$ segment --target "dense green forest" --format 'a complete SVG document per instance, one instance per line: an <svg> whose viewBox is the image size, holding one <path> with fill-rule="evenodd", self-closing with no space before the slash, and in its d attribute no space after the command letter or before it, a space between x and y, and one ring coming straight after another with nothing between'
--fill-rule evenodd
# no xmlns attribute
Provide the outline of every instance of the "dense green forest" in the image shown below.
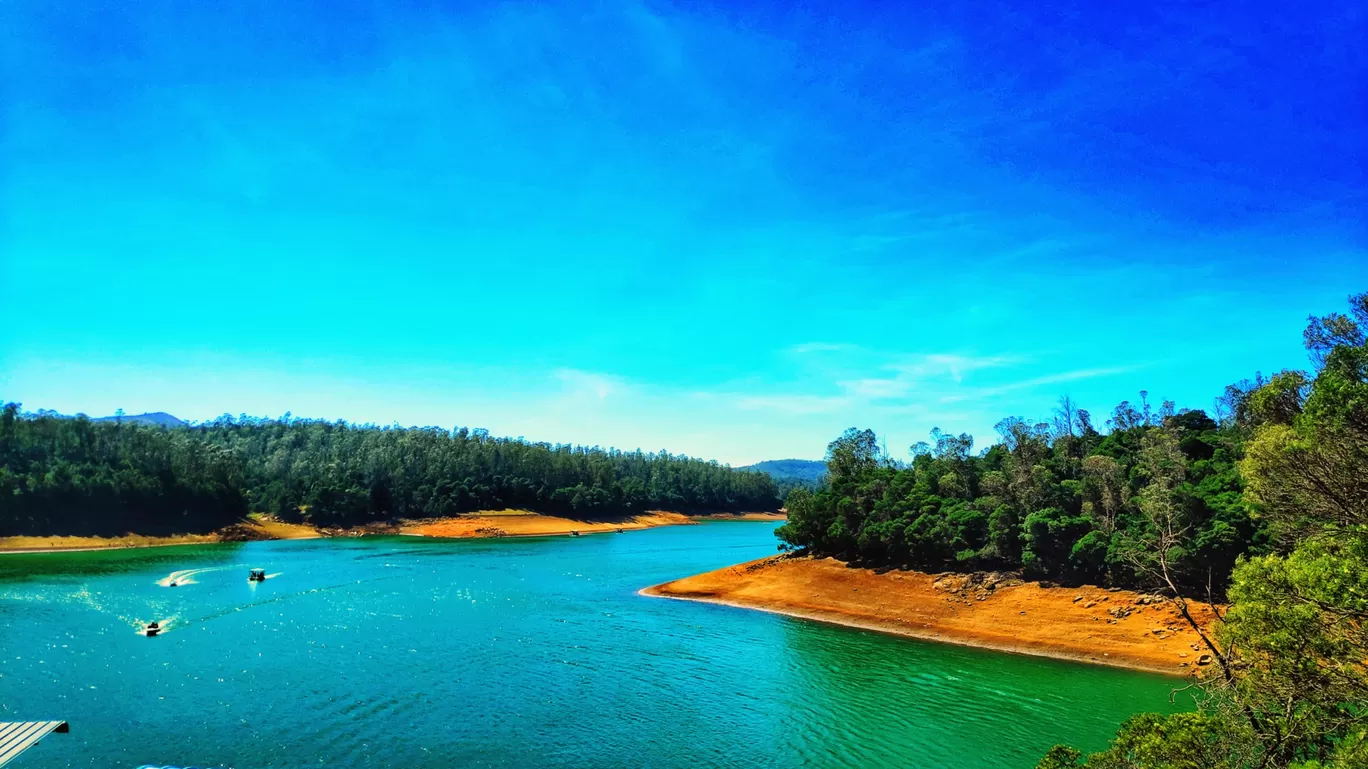
<svg viewBox="0 0 1368 769"><path fill-rule="evenodd" d="M926 569L1022 569L1030 576L1051 580L1146 586L1165 575L1186 590L1222 590L1239 555L1267 548L1267 535L1245 498L1238 466L1252 422L1248 401L1262 379L1227 387L1219 421L1199 410L1177 411L1169 401L1154 409L1143 391L1138 404L1124 402L1114 409L1105 434L1095 426L1090 413L1062 397L1051 422L1031 422L1015 416L997 424L1001 441L974 455L972 436L933 431L930 442L913 445L911 463L897 462L884 454L873 431L850 429L828 447L828 485L817 490L795 489L786 497L790 521L777 532L788 544L870 565L894 565ZM1150 554L1159 546L1173 548L1169 574L1156 576ZM1181 532L1181 542L1162 543L1157 516L1172 516Z"/></svg>
<svg viewBox="0 0 1368 769"><path fill-rule="evenodd" d="M933 432L932 441L913 447L910 465L887 458L872 431L849 430L828 448L829 485L814 492L798 488L788 495L789 522L777 531L786 544L863 563L931 568L1018 568L1038 578L1120 584L1165 591L1185 617L1190 597L1228 600L1214 628L1199 630L1215 662L1192 690L1198 706L1194 713L1136 716L1123 725L1108 750L1084 758L1074 747L1056 746L1038 769L1219 769L1368 767L1368 393L1368 293L1350 297L1350 312L1310 318L1304 336L1314 371L1287 371L1226 387L1213 414L1151 405L1147 397L1116 407L1103 434L1089 414L1063 398L1051 422L1035 423L1012 417L997 425L1002 441L975 455L970 436Z"/></svg>
<svg viewBox="0 0 1368 769"><path fill-rule="evenodd" d="M328 526L354 525L398 517L434 517L486 509L518 508L589 518L636 513L649 509L683 511L774 510L778 505L777 488L768 474L736 471L714 463L671 454L631 452L493 438L481 429L383 428L322 421L223 417L211 423L173 428L22 413L18 404L8 403L0 411L0 535L161 533L209 531L235 522L250 511L271 512L284 519Z"/></svg>

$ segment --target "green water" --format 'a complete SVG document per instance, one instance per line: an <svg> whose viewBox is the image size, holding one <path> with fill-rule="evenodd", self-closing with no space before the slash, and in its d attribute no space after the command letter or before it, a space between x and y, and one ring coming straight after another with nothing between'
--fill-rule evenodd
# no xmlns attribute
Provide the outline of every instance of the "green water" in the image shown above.
<svg viewBox="0 0 1368 769"><path fill-rule="evenodd" d="M145 763L233 767L818 767L1028 767L1055 741L1099 749L1123 717L1142 710L1167 710L1171 681L1161 677L898 639L729 607L640 597L639 587L773 553L772 524L729 522L588 537L450 542L407 538L250 543L117 552L0 556L0 720L68 719L72 733L49 736L13 767L135 767ZM160 638L141 638L134 629L155 618L169 627ZM248 567L264 567L273 577L258 585L246 581ZM172 573L198 569L180 587L163 586Z"/></svg>

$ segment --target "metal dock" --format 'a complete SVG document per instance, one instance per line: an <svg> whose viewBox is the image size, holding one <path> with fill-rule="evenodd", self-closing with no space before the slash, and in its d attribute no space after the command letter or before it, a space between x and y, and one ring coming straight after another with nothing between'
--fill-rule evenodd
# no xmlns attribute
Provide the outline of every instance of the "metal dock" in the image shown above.
<svg viewBox="0 0 1368 769"><path fill-rule="evenodd" d="M66 733L70 730L67 721L31 721L29 722L0 722L0 767L8 763L48 734L53 732Z"/></svg>

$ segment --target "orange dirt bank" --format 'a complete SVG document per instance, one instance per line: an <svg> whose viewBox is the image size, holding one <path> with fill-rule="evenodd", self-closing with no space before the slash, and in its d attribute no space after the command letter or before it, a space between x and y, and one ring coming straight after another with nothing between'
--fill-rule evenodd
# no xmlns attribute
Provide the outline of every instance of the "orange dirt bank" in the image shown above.
<svg viewBox="0 0 1368 769"><path fill-rule="evenodd" d="M715 602L924 639L1178 675L1190 674L1210 661L1197 635L1166 600L1137 593L1087 586L1079 588L1049 587L998 576L933 575L903 571L878 572L849 566L837 560L776 556L654 586L641 591L647 595ZM1209 605L1192 603L1193 614L1207 626L1215 619Z"/></svg>

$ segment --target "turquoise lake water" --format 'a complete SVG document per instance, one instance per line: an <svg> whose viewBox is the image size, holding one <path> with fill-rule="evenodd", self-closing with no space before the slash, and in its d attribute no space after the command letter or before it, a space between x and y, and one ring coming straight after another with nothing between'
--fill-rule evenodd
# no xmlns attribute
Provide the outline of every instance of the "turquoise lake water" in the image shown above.
<svg viewBox="0 0 1368 769"><path fill-rule="evenodd" d="M11 767L136 767L145 763L246 768L266 767L916 767L921 769L1029 767L1056 741L1098 750L1124 717L1142 710L1169 712L1170 678L908 640L728 607L638 596L638 588L774 553L773 523L721 522L579 538L444 541L402 537L229 544L112 552L0 556L0 720L68 719L71 734L49 736ZM135 629L155 618L169 628L160 638L142 638ZM245 580L250 567L265 568L271 579L256 585Z"/></svg>

